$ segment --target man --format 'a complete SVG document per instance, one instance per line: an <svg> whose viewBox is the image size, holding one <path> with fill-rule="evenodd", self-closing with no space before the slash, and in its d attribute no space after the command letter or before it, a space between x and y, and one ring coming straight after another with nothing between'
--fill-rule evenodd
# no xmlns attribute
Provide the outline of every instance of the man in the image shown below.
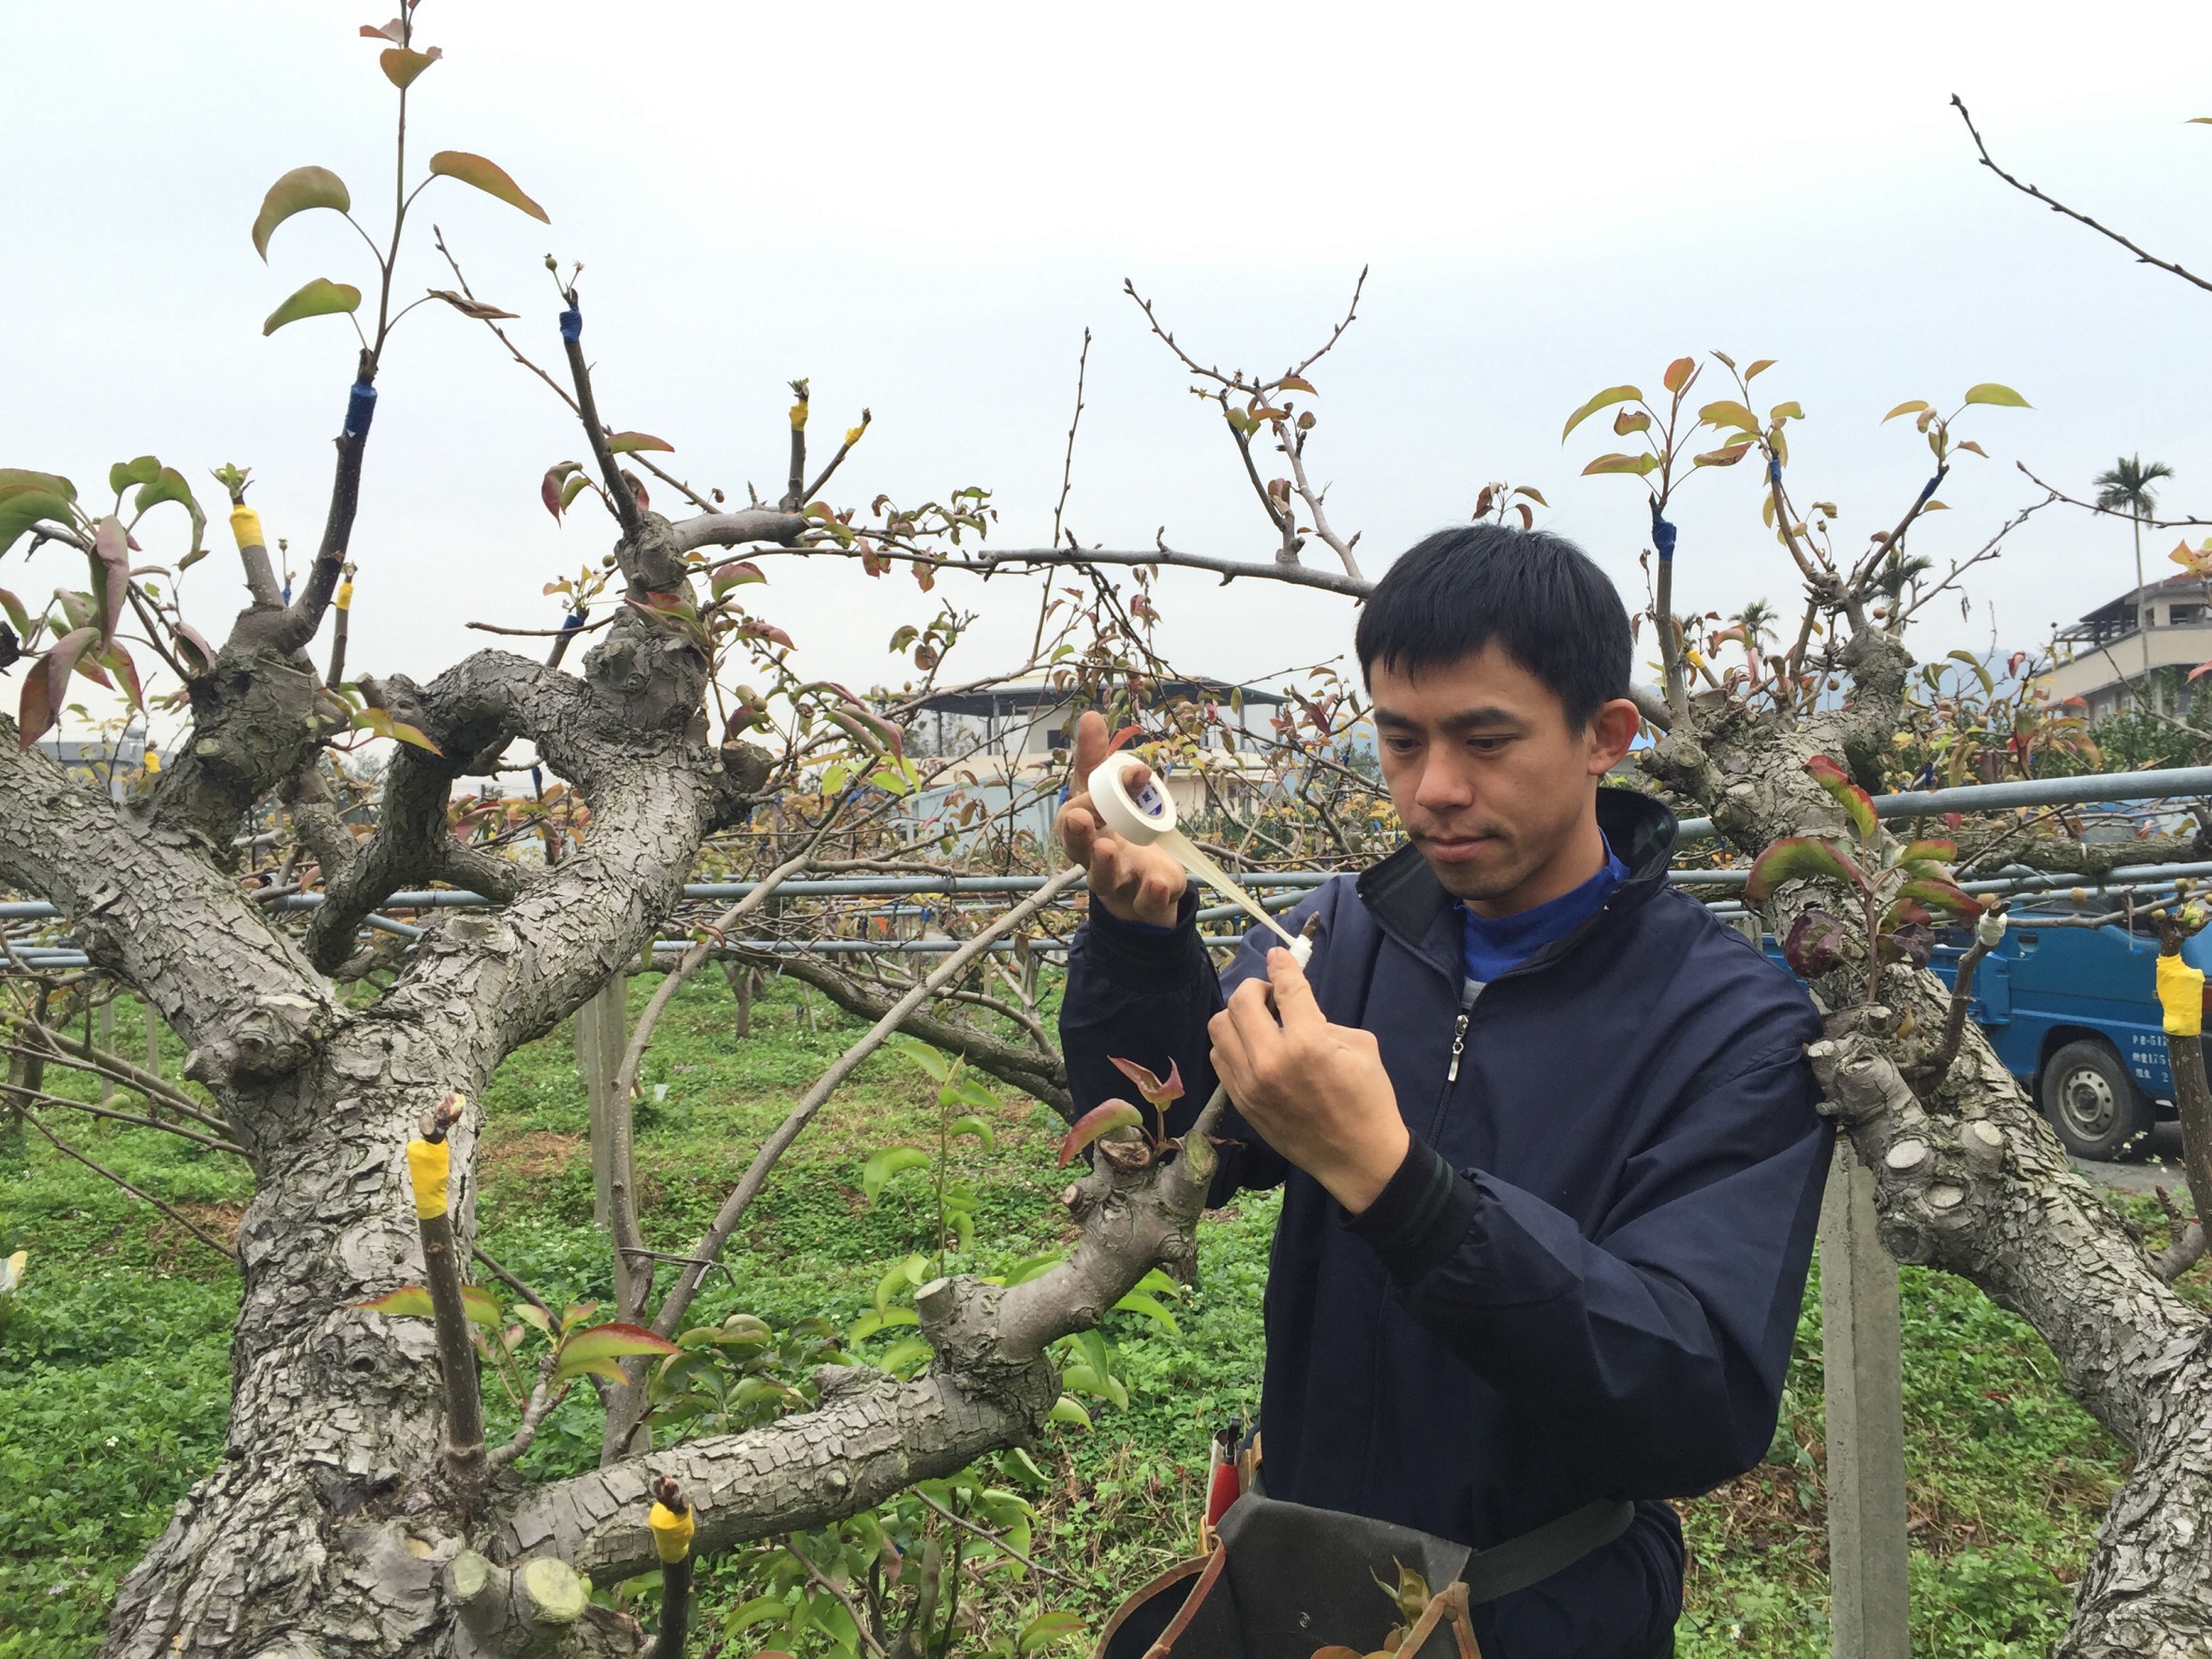
<svg viewBox="0 0 2212 1659"><path fill-rule="evenodd" d="M1772 1439L1832 1141L1802 1050L1820 1029L1804 991L1667 879L1676 823L1658 800L1600 783L1637 732L1628 617L1603 572L1562 538L1486 525L1434 535L1400 558L1372 593L1355 633L1386 781L1409 844L1357 877L1336 877L1291 913L1320 919L1309 970L1255 932L1218 979L1195 934L1196 898L1172 857L1113 837L1077 792L1060 812L1060 835L1089 874L1091 918L1073 947L1060 1029L1078 1108L1126 1092L1110 1056L1183 1071L1182 1128L1220 1079L1233 1103L1215 1202L1240 1189L1286 1187L1267 1288L1261 1478L1271 1497L1379 1518L1488 1549L1549 1526L1541 1546L1579 1559L1475 1612L1485 1659L1647 1659L1671 1652L1685 1565L1680 1528L1667 1497L1699 1493L1757 1463ZM1105 754L1105 727L1086 713L1077 733L1075 790Z"/></svg>

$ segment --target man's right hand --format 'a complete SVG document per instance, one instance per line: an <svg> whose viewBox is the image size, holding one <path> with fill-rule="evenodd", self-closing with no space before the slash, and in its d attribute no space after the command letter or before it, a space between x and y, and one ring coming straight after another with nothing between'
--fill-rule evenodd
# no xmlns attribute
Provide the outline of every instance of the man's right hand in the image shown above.
<svg viewBox="0 0 2212 1659"><path fill-rule="evenodd" d="M1055 829L1070 859L1087 869L1089 888L1099 903L1119 919L1166 926L1175 922L1187 878L1184 868L1171 853L1155 844L1138 845L1114 834L1093 807L1087 789L1088 777L1108 755L1109 734L1103 715L1094 710L1081 714L1074 739L1069 799L1058 811ZM1143 782L1142 771L1129 779L1133 789Z"/></svg>

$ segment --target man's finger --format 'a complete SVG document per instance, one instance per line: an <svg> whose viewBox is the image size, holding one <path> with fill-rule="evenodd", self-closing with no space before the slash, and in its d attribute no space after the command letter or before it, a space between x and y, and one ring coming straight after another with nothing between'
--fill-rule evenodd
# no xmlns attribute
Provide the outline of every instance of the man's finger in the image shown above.
<svg viewBox="0 0 2212 1659"><path fill-rule="evenodd" d="M1105 720L1097 710L1084 711L1079 717L1072 745L1070 795L1083 793L1086 789L1088 777L1106 758L1110 735Z"/></svg>
<svg viewBox="0 0 2212 1659"><path fill-rule="evenodd" d="M1280 1030L1269 1006L1269 986L1260 979L1248 979L1238 986L1228 1001L1226 1011L1236 1029L1246 1054L1255 1058L1281 1040Z"/></svg>
<svg viewBox="0 0 2212 1659"><path fill-rule="evenodd" d="M1267 967L1278 1015L1285 1030L1326 1024L1307 979L1289 948L1278 947L1268 951Z"/></svg>
<svg viewBox="0 0 2212 1659"><path fill-rule="evenodd" d="M1210 1020L1208 1030L1212 1047L1212 1059L1217 1078L1229 1085L1232 1100L1249 1082L1251 1077L1247 1046L1237 1025L1233 996L1231 1004Z"/></svg>

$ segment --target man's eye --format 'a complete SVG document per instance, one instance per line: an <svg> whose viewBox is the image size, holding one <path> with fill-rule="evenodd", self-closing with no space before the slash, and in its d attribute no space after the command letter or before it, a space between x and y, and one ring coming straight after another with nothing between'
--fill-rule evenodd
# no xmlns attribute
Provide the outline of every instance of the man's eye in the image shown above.
<svg viewBox="0 0 2212 1659"><path fill-rule="evenodd" d="M1506 737L1468 738L1467 746L1479 755L1493 755L1500 753L1512 741Z"/></svg>
<svg viewBox="0 0 2212 1659"><path fill-rule="evenodd" d="M1383 746L1394 755L1408 755L1413 753L1420 747L1417 740L1400 737L1385 738Z"/></svg>

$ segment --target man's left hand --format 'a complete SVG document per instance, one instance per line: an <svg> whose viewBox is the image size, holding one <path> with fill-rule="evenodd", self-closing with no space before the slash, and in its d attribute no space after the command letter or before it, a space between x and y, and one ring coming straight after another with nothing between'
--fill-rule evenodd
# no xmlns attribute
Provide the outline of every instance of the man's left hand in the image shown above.
<svg viewBox="0 0 2212 1659"><path fill-rule="evenodd" d="M1267 955L1269 982L1244 982L1209 1023L1214 1066L1242 1116L1276 1152L1318 1180L1349 1212L1357 1214L1373 1203L1403 1163L1410 1141L1372 1033L1330 1023L1321 1014L1306 978L1289 950L1277 947ZM1279 1020L1267 1006L1271 987Z"/></svg>

